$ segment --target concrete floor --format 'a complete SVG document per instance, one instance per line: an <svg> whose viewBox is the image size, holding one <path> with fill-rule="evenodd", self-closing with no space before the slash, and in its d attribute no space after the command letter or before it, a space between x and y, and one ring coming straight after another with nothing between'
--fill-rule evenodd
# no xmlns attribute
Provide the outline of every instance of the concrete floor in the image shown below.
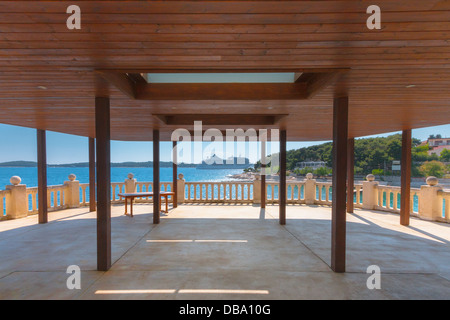
<svg viewBox="0 0 450 320"><path fill-rule="evenodd" d="M287 206L287 225L278 225L278 207L270 206L264 211L253 205L183 205L163 216L159 225L152 225L152 205L134 205L135 217L123 216L124 206L112 206L112 269L107 272L96 272L96 226L95 213L88 213L86 207L50 213L48 225L38 225L36 216L17 220L0 222L0 299L272 299L450 299L450 225L411 218L411 227L399 226L399 215L373 211L358 210L347 217L347 274L335 274L330 269L330 208L318 206ZM68 290L66 286L68 265L78 265L81 269L81 289ZM369 290L365 284L369 276L366 272L369 265L378 265L381 270L381 290Z"/></svg>

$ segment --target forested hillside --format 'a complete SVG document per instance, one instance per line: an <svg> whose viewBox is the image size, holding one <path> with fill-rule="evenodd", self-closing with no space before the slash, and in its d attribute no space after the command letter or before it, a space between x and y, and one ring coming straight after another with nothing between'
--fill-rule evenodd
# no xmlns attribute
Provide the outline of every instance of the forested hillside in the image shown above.
<svg viewBox="0 0 450 320"><path fill-rule="evenodd" d="M393 173L390 169L393 161L401 159L401 134L395 134L385 137L355 139L355 174L367 174L371 173L388 175ZM305 161L322 161L326 162L328 167L332 168L332 143L330 142L318 145L287 151L287 170L292 171L299 174L303 174L307 171L312 171L308 168L303 170L296 169L297 163ZM428 145L420 146L421 141L417 139L413 139L412 146L413 176L420 176L429 175L429 172L424 172L425 169L424 164L428 167L432 167L432 170L438 169L436 175L444 175L448 169L441 161L449 161L447 152L444 152L440 159L437 155L427 155ZM260 161L254 166L257 170L260 166ZM331 169L328 169L327 173L331 173ZM322 169L321 175L326 172Z"/></svg>

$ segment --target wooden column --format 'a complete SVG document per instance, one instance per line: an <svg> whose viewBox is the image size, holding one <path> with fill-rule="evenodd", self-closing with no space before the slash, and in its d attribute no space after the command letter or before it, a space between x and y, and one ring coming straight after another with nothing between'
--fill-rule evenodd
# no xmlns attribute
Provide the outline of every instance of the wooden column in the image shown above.
<svg viewBox="0 0 450 320"><path fill-rule="evenodd" d="M173 208L176 208L177 206L178 193L177 182L177 175L178 177L177 168L177 154L176 149L177 145L177 141L173 141L173 190L172 190L175 194L173 200Z"/></svg>
<svg viewBox="0 0 450 320"><path fill-rule="evenodd" d="M266 140L262 138L261 143L261 177L261 208L264 209L266 208L266 175L265 170L266 166L265 161L266 153Z"/></svg>
<svg viewBox="0 0 450 320"><path fill-rule="evenodd" d="M348 148L347 152L348 156L347 163L347 212L349 213L353 213L354 211L354 196L353 192L354 188L354 156L355 158L354 151L354 139L352 139L354 138L348 139L348 144L347 148Z"/></svg>
<svg viewBox="0 0 450 320"><path fill-rule="evenodd" d="M402 144L401 167L401 197L400 220L400 224L408 227L410 220L410 194L411 172L411 155L412 141L411 130L403 130L402 135Z"/></svg>
<svg viewBox="0 0 450 320"><path fill-rule="evenodd" d="M279 192L278 196L279 200L279 222L282 226L286 224L286 141L287 139L286 134L286 130L280 130L280 162L279 185Z"/></svg>
<svg viewBox="0 0 450 320"><path fill-rule="evenodd" d="M96 167L95 144L95 138L89 138L89 200L89 208L90 212L96 211L96 172L95 165Z"/></svg>
<svg viewBox="0 0 450 320"><path fill-rule="evenodd" d="M333 171L332 194L332 213L331 256L331 267L334 272L345 272L346 244L346 190L347 168L347 155L348 133L348 97L334 98L333 111Z"/></svg>
<svg viewBox="0 0 450 320"><path fill-rule="evenodd" d="M160 139L159 130L153 130L153 191L153 224L159 224L160 222L160 166L160 154L159 145Z"/></svg>
<svg viewBox="0 0 450 320"><path fill-rule="evenodd" d="M111 193L110 170L110 103L109 98L101 97L95 97L96 150L97 162L96 161L97 177L97 269L100 271L106 271L110 269L111 265Z"/></svg>
<svg viewBox="0 0 450 320"><path fill-rule="evenodd" d="M48 222L48 210L47 187L47 168L46 145L46 131L38 129L37 132L37 159L38 181L38 221L40 224Z"/></svg>

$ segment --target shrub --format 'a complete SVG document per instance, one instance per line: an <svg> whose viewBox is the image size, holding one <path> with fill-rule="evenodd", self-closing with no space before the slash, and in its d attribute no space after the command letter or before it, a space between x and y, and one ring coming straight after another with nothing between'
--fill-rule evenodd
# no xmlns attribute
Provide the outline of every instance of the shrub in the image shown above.
<svg viewBox="0 0 450 320"><path fill-rule="evenodd" d="M445 166L442 162L436 161L428 161L421 165L420 169L419 169L421 173L425 176L433 176L438 178L442 178L445 173Z"/></svg>
<svg viewBox="0 0 450 320"><path fill-rule="evenodd" d="M450 162L450 151L449 149L446 149L442 150L442 151L440 155L440 160L446 162Z"/></svg>
<svg viewBox="0 0 450 320"><path fill-rule="evenodd" d="M328 175L330 171L327 168L323 167L319 167L321 168L317 168L314 172L315 175L317 176L321 176L323 177Z"/></svg>
<svg viewBox="0 0 450 320"><path fill-rule="evenodd" d="M384 171L383 169L373 169L372 172L373 175L379 176L383 175Z"/></svg>

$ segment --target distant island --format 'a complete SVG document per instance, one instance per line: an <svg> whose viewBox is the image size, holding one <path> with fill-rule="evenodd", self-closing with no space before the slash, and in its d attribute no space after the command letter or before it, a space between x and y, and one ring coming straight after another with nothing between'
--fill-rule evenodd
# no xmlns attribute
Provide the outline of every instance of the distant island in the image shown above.
<svg viewBox="0 0 450 320"><path fill-rule="evenodd" d="M111 163L111 167L128 167L126 168L135 167L152 167L153 165L152 160L147 162L129 162ZM37 167L37 162L31 161L11 161L7 162L0 163L0 167ZM78 163L58 164L48 164L47 167L89 167L89 162L82 162ZM160 167L172 167L172 162L168 161L160 161ZM181 163L177 165L180 167L196 167L199 165L197 164Z"/></svg>
<svg viewBox="0 0 450 320"><path fill-rule="evenodd" d="M37 166L37 162L29 161L9 161L11 162L6 162L0 163L0 167L35 167Z"/></svg>

